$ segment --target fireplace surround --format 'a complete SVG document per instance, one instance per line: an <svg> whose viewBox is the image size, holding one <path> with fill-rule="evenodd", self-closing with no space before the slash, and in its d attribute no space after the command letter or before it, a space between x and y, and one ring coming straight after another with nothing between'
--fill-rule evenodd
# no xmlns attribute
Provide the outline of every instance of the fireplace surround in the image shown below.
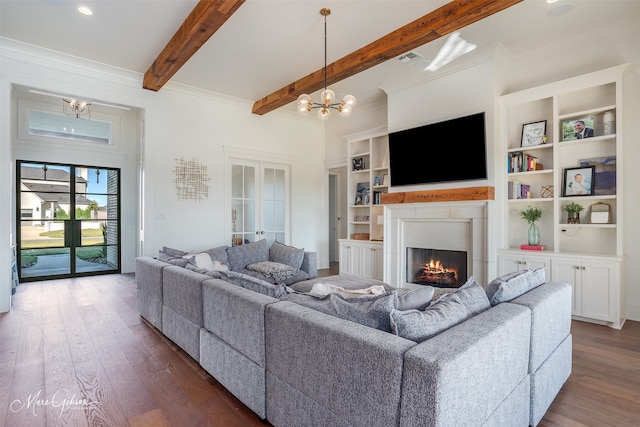
<svg viewBox="0 0 640 427"><path fill-rule="evenodd" d="M397 288L412 288L425 285L413 283L413 277L408 277L407 268L408 248L434 249L466 252L466 275L463 271L459 280L463 284L470 276L474 276L478 281L486 283L490 265L495 263L491 258L491 240L489 230L491 206L491 200L475 201L432 202L424 203L401 203L385 205L384 226L384 250L385 256L384 281Z"/></svg>

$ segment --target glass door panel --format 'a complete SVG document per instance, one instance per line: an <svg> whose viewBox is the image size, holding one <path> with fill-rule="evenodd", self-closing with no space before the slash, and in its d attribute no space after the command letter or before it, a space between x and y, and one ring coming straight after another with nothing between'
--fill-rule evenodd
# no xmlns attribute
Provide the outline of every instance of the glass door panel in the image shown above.
<svg viewBox="0 0 640 427"><path fill-rule="evenodd" d="M18 160L18 197L20 201L19 212L18 244L19 272L20 278L25 281L42 280L55 277L73 277L77 274L118 272L120 263L119 200L119 170L83 167L67 165L23 162Z"/></svg>

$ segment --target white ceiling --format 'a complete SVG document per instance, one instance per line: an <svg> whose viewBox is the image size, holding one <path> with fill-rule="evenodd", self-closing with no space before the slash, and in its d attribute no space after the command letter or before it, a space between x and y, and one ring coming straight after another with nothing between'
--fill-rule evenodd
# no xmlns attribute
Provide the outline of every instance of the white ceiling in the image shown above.
<svg viewBox="0 0 640 427"><path fill-rule="evenodd" d="M172 81L251 101L255 101L322 67L324 63L324 33L323 18L319 12L322 7L330 7L332 12L328 19L328 63L332 62L445 4L446 0L247 0L238 10L174 76ZM143 74L148 68L196 4L196 0L0 0L0 36ZM640 22L640 0L561 0L550 5L544 0L526 0L462 30L462 37L482 48L501 43L515 56L551 43L605 26ZM363 104L381 97L380 85L415 79L427 72L418 70L414 65L392 60L331 86L339 94L351 93ZM446 39L442 38L414 50L426 59L432 59ZM80 4L89 6L95 13L91 16L82 15L76 10ZM571 10L559 16L548 16L566 9ZM482 49L468 55L477 55Z"/></svg>

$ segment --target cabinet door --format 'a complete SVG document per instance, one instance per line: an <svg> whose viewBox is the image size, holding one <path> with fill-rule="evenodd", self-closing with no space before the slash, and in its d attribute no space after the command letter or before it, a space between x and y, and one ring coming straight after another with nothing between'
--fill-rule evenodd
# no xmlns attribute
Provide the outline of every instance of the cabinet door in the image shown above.
<svg viewBox="0 0 640 427"><path fill-rule="evenodd" d="M345 242L340 245L340 262L339 269L341 274L362 275L363 273L363 249L361 245Z"/></svg>
<svg viewBox="0 0 640 427"><path fill-rule="evenodd" d="M612 314L613 313L612 306L612 287L615 281L613 275L614 269L609 263L589 262L583 262L581 271L582 275L582 316L594 319L608 321L614 320Z"/></svg>
<svg viewBox="0 0 640 427"><path fill-rule="evenodd" d="M366 244L362 246L361 269L361 275L365 277L380 280L382 280L383 274L383 250L379 245L371 244Z"/></svg>
<svg viewBox="0 0 640 427"><path fill-rule="evenodd" d="M498 275L504 275L516 271L531 269L545 268L545 280L550 281L550 261L547 257L528 256L521 254L502 254L498 256Z"/></svg>
<svg viewBox="0 0 640 427"><path fill-rule="evenodd" d="M555 281L571 284L573 289L573 295L572 314L574 315L583 316L582 307L581 265L580 260L568 259L552 260L553 265L551 269L552 273L552 280Z"/></svg>

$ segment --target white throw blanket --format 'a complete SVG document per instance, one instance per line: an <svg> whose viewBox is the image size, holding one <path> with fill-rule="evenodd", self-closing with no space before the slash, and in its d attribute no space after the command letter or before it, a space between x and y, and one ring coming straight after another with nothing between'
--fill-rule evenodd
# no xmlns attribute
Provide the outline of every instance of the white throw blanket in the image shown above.
<svg viewBox="0 0 640 427"><path fill-rule="evenodd" d="M387 292L383 285L374 285L367 288L359 289L346 289L342 287L334 285L321 283L315 283L310 291L310 293L321 296L327 295L331 293L337 293L345 297L356 297L376 295L383 295Z"/></svg>

